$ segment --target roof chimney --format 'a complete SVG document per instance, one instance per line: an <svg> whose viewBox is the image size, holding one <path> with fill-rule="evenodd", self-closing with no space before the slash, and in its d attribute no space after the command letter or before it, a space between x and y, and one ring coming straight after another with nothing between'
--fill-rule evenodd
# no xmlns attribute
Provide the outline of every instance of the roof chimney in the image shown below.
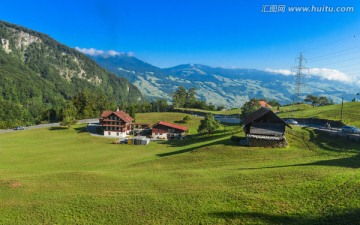
<svg viewBox="0 0 360 225"><path fill-rule="evenodd" d="M116 112L120 111L119 110L119 108L117 108Z"/></svg>

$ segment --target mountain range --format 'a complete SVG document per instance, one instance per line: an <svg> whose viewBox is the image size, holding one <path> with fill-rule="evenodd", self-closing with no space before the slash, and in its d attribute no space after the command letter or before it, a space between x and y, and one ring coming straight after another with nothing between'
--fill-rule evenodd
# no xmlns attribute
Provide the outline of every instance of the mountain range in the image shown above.
<svg viewBox="0 0 360 225"><path fill-rule="evenodd" d="M188 88L195 87L197 91L197 97L215 105L220 105L231 108L240 106L245 102L252 98L265 98L271 100L275 100L282 104L289 104L293 102L296 88L294 76L254 69L230 69L218 67L213 67L197 64L185 64L163 69L152 65L132 56L124 54L113 56L91 56L98 64L119 76L124 77L137 86L144 96L151 99L156 98L164 98L170 101L173 93L179 85ZM305 98L309 94L320 96L325 96L331 99L335 102L340 102L342 97L346 99L351 100L356 92L355 87L350 84L326 79L316 76L308 76L304 81L301 98Z"/></svg>
<svg viewBox="0 0 360 225"><path fill-rule="evenodd" d="M29 121L29 117L37 118L40 112L50 108L58 108L80 91L85 89L95 93L101 94L110 100L117 104L140 101L143 97L138 88L130 83L124 78L111 73L100 66L87 56L72 48L66 46L58 42L47 35L19 26L4 21L0 21L0 100L3 105L7 104L7 107L0 107L0 120L9 121L9 113L13 112L12 108L17 108L21 114L27 114L26 118L22 118L18 115L13 115L14 119L18 119L24 121Z"/></svg>
<svg viewBox="0 0 360 225"><path fill-rule="evenodd" d="M128 54L104 55L92 56L81 53L78 48L70 48L58 42L47 35L19 26L2 21L0 21L0 101L8 103L29 111L36 117L37 108L60 106L67 100L72 98L79 91L85 89L103 94L117 104L138 102L144 98L151 99L164 98L171 102L172 95L179 85L188 88L196 87L197 97L209 103L229 108L238 107L251 98L264 98L277 101L283 104L289 104L294 100L295 86L294 76L254 69L231 69L195 64L184 64L169 68L159 68ZM301 98L309 94L328 97L339 103L342 97L350 101L358 91L354 85L314 76L306 78ZM5 111L0 114L6 115Z"/></svg>

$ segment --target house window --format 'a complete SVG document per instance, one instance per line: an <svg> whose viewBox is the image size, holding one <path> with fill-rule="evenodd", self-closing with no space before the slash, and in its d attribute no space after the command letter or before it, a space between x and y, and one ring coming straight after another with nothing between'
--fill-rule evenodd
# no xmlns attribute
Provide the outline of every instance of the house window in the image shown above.
<svg viewBox="0 0 360 225"><path fill-rule="evenodd" d="M119 136L119 132L117 132L117 136Z"/></svg>
<svg viewBox="0 0 360 225"><path fill-rule="evenodd" d="M111 132L108 132L108 135L111 135Z"/></svg>
<svg viewBox="0 0 360 225"><path fill-rule="evenodd" d="M174 132L176 130L172 129L168 129L169 132Z"/></svg>

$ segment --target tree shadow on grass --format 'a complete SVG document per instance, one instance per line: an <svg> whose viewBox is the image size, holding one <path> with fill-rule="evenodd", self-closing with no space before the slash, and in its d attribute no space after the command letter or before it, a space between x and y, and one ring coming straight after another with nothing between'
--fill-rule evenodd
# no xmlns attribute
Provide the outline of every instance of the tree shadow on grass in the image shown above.
<svg viewBox="0 0 360 225"><path fill-rule="evenodd" d="M334 159L328 160L324 160L311 163L297 164L278 166L256 167L250 168L240 168L240 170L255 170L262 169L281 168L295 167L310 166L327 166L342 167L356 169L360 168L360 155L355 155L355 156L344 158Z"/></svg>
<svg viewBox="0 0 360 225"><path fill-rule="evenodd" d="M82 127L77 127L73 129L76 131L78 132L76 133L81 133L88 132L86 126L80 126Z"/></svg>
<svg viewBox="0 0 360 225"><path fill-rule="evenodd" d="M359 143L354 142L344 138L336 136L331 136L328 134L324 132L307 128L303 128L303 129L308 131L310 135L310 139L309 141L317 146L322 149L327 151L336 152L349 152L360 153L360 147Z"/></svg>
<svg viewBox="0 0 360 225"><path fill-rule="evenodd" d="M230 137L234 132L230 132L218 131L211 135L197 134L189 136L186 138L182 140L170 140L162 142L160 143L166 145L167 145L171 147L182 148L181 150L178 150L165 153L157 154L157 156L162 157L180 154L192 151L200 148L209 146L222 144L225 145L233 145L233 142L230 141ZM223 139L228 136L229 138L229 139ZM196 145L197 146L193 146L191 145Z"/></svg>
<svg viewBox="0 0 360 225"><path fill-rule="evenodd" d="M310 137L309 142L313 145L320 148L326 152L335 152L340 154L340 158L325 160L309 163L297 164L278 166L274 166L251 168L241 168L241 170L263 169L274 168L298 167L303 166L329 166L349 168L355 169L360 168L360 148L358 143L350 142L345 139L334 137L329 136L325 133L315 130L307 128L302 128L310 132ZM341 153L359 153L353 155L349 157L341 157ZM310 144L308 146L309 150L311 150ZM304 140L305 142L308 140Z"/></svg>
<svg viewBox="0 0 360 225"><path fill-rule="evenodd" d="M234 220L238 221L239 220L252 221L252 222L281 225L333 225L350 225L348 224L356 225L360 225L360 220L358 219L360 215L360 209L353 209L343 213L324 214L323 216L317 217L306 216L296 215L291 216L289 215L274 215L263 213L252 212L248 213L232 211L210 213L210 216L214 217L221 218L229 222Z"/></svg>
<svg viewBox="0 0 360 225"><path fill-rule="evenodd" d="M66 127L60 126L58 127L50 127L49 130L52 131L67 130L70 128Z"/></svg>
<svg viewBox="0 0 360 225"><path fill-rule="evenodd" d="M182 120L176 120L178 121L174 121L174 123L182 124L186 124L187 123Z"/></svg>

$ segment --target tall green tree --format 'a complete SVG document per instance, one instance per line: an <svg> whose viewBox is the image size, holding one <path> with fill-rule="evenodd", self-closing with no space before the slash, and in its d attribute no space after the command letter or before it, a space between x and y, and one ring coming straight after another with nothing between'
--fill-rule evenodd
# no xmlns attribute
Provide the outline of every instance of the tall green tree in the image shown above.
<svg viewBox="0 0 360 225"><path fill-rule="evenodd" d="M313 107L314 108L319 102L319 98L313 95L307 95L307 97L303 100L306 102L310 103Z"/></svg>
<svg viewBox="0 0 360 225"><path fill-rule="evenodd" d="M255 98L252 99L244 104L241 108L241 118L244 118L253 112L257 110L262 107L261 106L259 100Z"/></svg>
<svg viewBox="0 0 360 225"><path fill-rule="evenodd" d="M322 96L318 97L313 95L309 95L303 100L306 102L310 103L313 107L317 106L321 106L330 105L334 104L332 100L324 96Z"/></svg>
<svg viewBox="0 0 360 225"><path fill-rule="evenodd" d="M198 132L200 133L204 133L211 134L215 132L220 126L219 122L215 120L213 115L211 114L206 114L204 119L200 121L200 124L198 128Z"/></svg>
<svg viewBox="0 0 360 225"><path fill-rule="evenodd" d="M179 108L184 107L186 102L187 96L187 91L183 86L179 86L178 88L173 95L173 103L174 107Z"/></svg>
<svg viewBox="0 0 360 225"><path fill-rule="evenodd" d="M187 91L186 98L185 107L187 107L189 108L193 107L196 101L196 89L193 87L191 88Z"/></svg>
<svg viewBox="0 0 360 225"><path fill-rule="evenodd" d="M135 120L136 116L136 107L133 105L131 105L130 108L129 112L128 112L131 117Z"/></svg>
<svg viewBox="0 0 360 225"><path fill-rule="evenodd" d="M64 108L62 112L62 118L63 118L60 124L62 126L70 127L71 126L77 123L77 122L76 118L77 110L72 102L69 102Z"/></svg>

